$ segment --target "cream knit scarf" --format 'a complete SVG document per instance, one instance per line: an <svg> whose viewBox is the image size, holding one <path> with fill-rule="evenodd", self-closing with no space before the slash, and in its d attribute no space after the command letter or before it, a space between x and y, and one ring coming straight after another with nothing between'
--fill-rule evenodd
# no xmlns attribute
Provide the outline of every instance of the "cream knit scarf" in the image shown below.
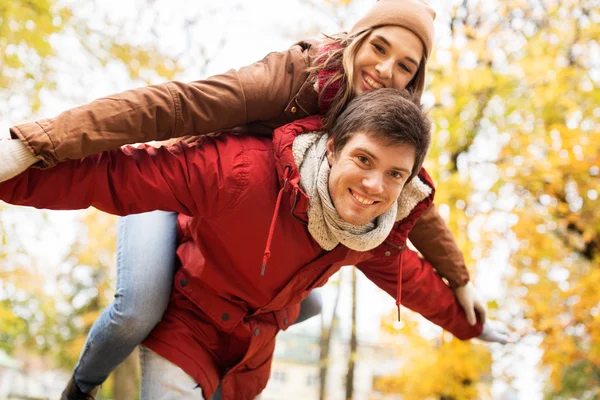
<svg viewBox="0 0 600 400"><path fill-rule="evenodd" d="M330 167L326 155L326 145L329 135L322 133L309 133L296 136L292 148L295 162L300 172L300 185L309 197L308 216L308 231L324 250L332 250L340 243L353 250L360 251L368 251L380 245L390 233L395 221L397 210L395 205L373 222L362 226L355 226L344 221L337 212L332 202L328 188L328 180L330 172Z"/></svg>
<svg viewBox="0 0 600 400"><path fill-rule="evenodd" d="M332 250L340 243L353 250L360 251L368 251L380 245L390 233L395 221L399 221L407 217L415 206L431 194L432 188L423 182L418 177L414 177L409 184L404 187L398 200L387 212L380 216L373 222L363 226L356 226L343 221L335 209L329 194L328 183L330 168L326 155L326 145L329 135L322 132L314 132L299 135L295 138L292 148L295 163L300 172L300 185L309 197L308 216L308 229L312 236L324 250Z"/></svg>

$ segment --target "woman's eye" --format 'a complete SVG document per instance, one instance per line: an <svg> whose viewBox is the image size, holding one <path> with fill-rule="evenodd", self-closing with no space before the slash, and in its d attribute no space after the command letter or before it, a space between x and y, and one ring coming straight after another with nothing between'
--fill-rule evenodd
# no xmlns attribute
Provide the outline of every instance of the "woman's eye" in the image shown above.
<svg viewBox="0 0 600 400"><path fill-rule="evenodd" d="M390 174L394 179L402 179L403 177L401 173L397 171L391 171Z"/></svg>
<svg viewBox="0 0 600 400"><path fill-rule="evenodd" d="M357 159L362 163L368 165L369 163L369 161L367 157L361 156L357 156Z"/></svg>
<svg viewBox="0 0 600 400"><path fill-rule="evenodd" d="M385 51L383 47L377 44L373 44L373 47L380 53L384 55L385 53Z"/></svg>
<svg viewBox="0 0 600 400"><path fill-rule="evenodd" d="M401 69L409 73L411 73L411 69L405 64L404 63L400 63L398 64Z"/></svg>

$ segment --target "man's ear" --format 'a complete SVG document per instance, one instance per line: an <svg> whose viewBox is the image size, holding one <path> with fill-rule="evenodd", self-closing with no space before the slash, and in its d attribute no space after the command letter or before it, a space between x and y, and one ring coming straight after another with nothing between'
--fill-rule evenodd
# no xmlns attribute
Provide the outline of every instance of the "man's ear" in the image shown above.
<svg viewBox="0 0 600 400"><path fill-rule="evenodd" d="M329 164L332 165L334 158L334 142L332 137L330 137L327 142L327 156Z"/></svg>

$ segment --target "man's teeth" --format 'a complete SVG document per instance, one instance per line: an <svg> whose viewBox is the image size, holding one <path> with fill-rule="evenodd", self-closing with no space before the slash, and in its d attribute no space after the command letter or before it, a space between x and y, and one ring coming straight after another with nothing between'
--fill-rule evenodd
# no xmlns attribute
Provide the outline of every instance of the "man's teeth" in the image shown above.
<svg viewBox="0 0 600 400"><path fill-rule="evenodd" d="M383 87L384 86L374 80L369 76L368 75L364 75L365 80L369 85L375 89L378 89Z"/></svg>
<svg viewBox="0 0 600 400"><path fill-rule="evenodd" d="M374 201L371 201L353 192L352 191L352 196L358 201L362 204L366 205L370 205L374 203Z"/></svg>

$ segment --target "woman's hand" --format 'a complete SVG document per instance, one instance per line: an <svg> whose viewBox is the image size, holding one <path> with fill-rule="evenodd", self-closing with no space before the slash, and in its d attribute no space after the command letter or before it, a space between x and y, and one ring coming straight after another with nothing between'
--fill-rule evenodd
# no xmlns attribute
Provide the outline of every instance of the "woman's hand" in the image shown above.
<svg viewBox="0 0 600 400"><path fill-rule="evenodd" d="M475 325L477 319L476 310L478 314L481 322L484 325L486 320L487 307L475 289L474 285L470 281L466 285L454 288L454 291L459 303L464 310L468 321L471 325Z"/></svg>
<svg viewBox="0 0 600 400"><path fill-rule="evenodd" d="M24 171L38 161L25 146L20 140L0 139L0 182L10 179Z"/></svg>

